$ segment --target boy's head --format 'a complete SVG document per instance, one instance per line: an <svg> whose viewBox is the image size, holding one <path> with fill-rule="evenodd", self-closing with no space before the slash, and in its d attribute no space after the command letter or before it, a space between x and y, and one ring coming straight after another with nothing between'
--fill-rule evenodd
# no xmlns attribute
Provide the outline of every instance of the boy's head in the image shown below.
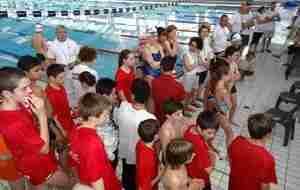
<svg viewBox="0 0 300 190"><path fill-rule="evenodd" d="M96 49L86 46L82 46L84 47L81 47L79 52L78 57L80 61L80 62L87 63L96 63L97 54Z"/></svg>
<svg viewBox="0 0 300 190"><path fill-rule="evenodd" d="M176 61L176 57L167 56L165 57L161 60L160 67L162 72L167 73L165 72L170 72L174 71Z"/></svg>
<svg viewBox="0 0 300 190"><path fill-rule="evenodd" d="M197 118L197 124L198 126L201 130L201 134L205 140L210 140L214 138L217 131L219 127L219 121L218 123L217 113L213 111L202 111Z"/></svg>
<svg viewBox="0 0 300 190"><path fill-rule="evenodd" d="M157 140L157 135L160 125L158 121L154 119L149 119L142 121L139 125L138 129L138 133L141 139L144 143L151 143Z"/></svg>
<svg viewBox="0 0 300 190"><path fill-rule="evenodd" d="M166 164L172 168L172 169L176 169L185 164L187 164L192 161L193 157L193 146L190 142L183 139L177 138L179 139L175 139L171 140L167 146L165 154L165 158Z"/></svg>
<svg viewBox="0 0 300 190"><path fill-rule="evenodd" d="M97 125L103 123L109 116L111 109L111 104L108 99L103 96L99 94L93 93L88 93L81 97L81 98L79 102L79 111L80 115L84 122L85 121L89 121L93 122Z"/></svg>
<svg viewBox="0 0 300 190"><path fill-rule="evenodd" d="M116 82L113 80L109 78L101 78L103 79L99 79L96 85L96 91L97 93L106 97L113 103L118 103L118 97L116 91Z"/></svg>
<svg viewBox="0 0 300 190"><path fill-rule="evenodd" d="M17 67L26 73L26 76L32 81L36 81L40 79L42 74L42 67L41 63L43 62L37 58L29 55L25 55L25 56L20 57L17 64Z"/></svg>
<svg viewBox="0 0 300 190"><path fill-rule="evenodd" d="M253 139L261 140L271 134L273 125L272 118L262 113L257 113L259 114L254 114L248 117L248 129L250 137Z"/></svg>
<svg viewBox="0 0 300 190"><path fill-rule="evenodd" d="M91 72L85 71L81 73L80 73L78 77L79 81L80 81L81 85L87 88L95 86L96 82L96 80L95 76L90 73Z"/></svg>
<svg viewBox="0 0 300 190"><path fill-rule="evenodd" d="M25 74L22 70L12 67L4 67L0 69L0 95L1 103L4 99L11 100L14 102L21 103L25 103L26 99L32 92L31 88L30 87L31 81L27 78Z"/></svg>
<svg viewBox="0 0 300 190"><path fill-rule="evenodd" d="M168 100L164 102L162 106L163 110L164 113L167 119L171 117L176 118L174 119L178 118L181 118L183 115L183 104L179 102L177 102L173 100Z"/></svg>
<svg viewBox="0 0 300 190"><path fill-rule="evenodd" d="M140 79L135 79L132 84L131 91L133 95L133 100L137 103L143 104L147 103L148 100L150 96L150 87L148 83L144 80Z"/></svg>
<svg viewBox="0 0 300 190"><path fill-rule="evenodd" d="M48 82L59 85L63 85L64 83L64 78L65 66L61 64L52 64L48 66L47 70Z"/></svg>
<svg viewBox="0 0 300 190"><path fill-rule="evenodd" d="M240 56L240 49L234 46L230 46L226 48L225 53L225 58L227 58L231 63L231 61L237 63L239 62L241 54Z"/></svg>

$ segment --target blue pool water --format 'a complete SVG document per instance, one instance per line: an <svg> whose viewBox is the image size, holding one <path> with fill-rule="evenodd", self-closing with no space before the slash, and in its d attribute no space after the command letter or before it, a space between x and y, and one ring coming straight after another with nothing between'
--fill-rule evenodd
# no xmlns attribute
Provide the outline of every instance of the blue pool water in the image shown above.
<svg viewBox="0 0 300 190"><path fill-rule="evenodd" d="M37 21L42 21L42 19L37 20L36 18L18 20L13 18L0 18L0 53L6 54L17 58L26 54L30 54L34 55L34 51L31 47L31 37L34 31L34 26ZM114 15L115 19L124 17L131 18L130 22L117 23L113 26L107 24L102 26L106 28L106 32L98 32L90 33L72 30L67 31L71 39L82 45L88 45L95 48L104 48L118 51L125 48L130 48L132 49L137 47L138 41L136 38L126 38L120 37L120 31L126 31L127 28L135 22L132 14L128 15ZM148 23L153 29L156 23L153 20L154 16L157 20L161 20L172 17L171 20L178 20L186 22L195 22L208 21L213 24L217 22L217 18L224 13L231 14L232 10L208 8L209 7L197 6L178 6L176 7L169 7L143 12L138 12L137 16L141 17L145 23L140 25L145 28ZM118 60L117 54L100 53L97 58L97 63L95 67L100 76L113 78L116 68ZM44 27L44 34L48 40L53 40L55 36L55 27L48 25ZM112 7L122 7L129 5L125 3L105 4L100 5L99 1L95 8ZM183 25L179 25L179 28L187 26L193 30L197 30L198 24L185 24ZM58 9L64 7L64 0L60 5L58 0L55 5L49 5L49 7L53 6ZM180 32L178 36L186 41L191 36L186 36L184 32ZM82 3L72 3L73 8L84 6L84 1L77 1ZM7 65L11 65L12 63L0 59L0 66ZM66 24L70 22L70 19L56 19ZM128 34L137 35L134 30L133 31ZM176 64L180 66L180 61ZM85 24L89 25L88 20ZM137 4L129 4L131 6ZM44 20L48 19L52 18L44 18ZM158 25L162 25L160 21ZM87 4L86 7L90 7ZM84 22L82 27L84 28ZM197 35L196 33L191 35Z"/></svg>

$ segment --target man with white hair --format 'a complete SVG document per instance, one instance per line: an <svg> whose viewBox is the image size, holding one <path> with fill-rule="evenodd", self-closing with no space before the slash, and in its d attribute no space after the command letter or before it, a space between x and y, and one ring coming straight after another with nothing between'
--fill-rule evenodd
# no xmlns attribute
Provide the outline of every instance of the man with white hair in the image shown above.
<svg viewBox="0 0 300 190"><path fill-rule="evenodd" d="M59 24L56 28L56 36L55 40L49 43L49 47L47 52L48 64L52 64L54 63L66 65L70 65L70 64L75 62L80 48L76 42L69 38L66 30L64 26ZM65 83L64 85L67 92L68 97L70 105L73 108L77 106L76 97L76 93L74 85L72 82L72 75L69 67L66 67Z"/></svg>
<svg viewBox="0 0 300 190"><path fill-rule="evenodd" d="M56 27L56 39L52 42L49 45L48 52L47 50L47 55L50 64L53 63L61 64L65 65L69 65L69 64L74 62L75 61L79 51L79 47L76 42L70 39L64 26L60 25Z"/></svg>
<svg viewBox="0 0 300 190"><path fill-rule="evenodd" d="M36 54L40 56L46 56L47 50L47 40L44 38L43 33L43 25L42 25L38 23L38 24L35 25L35 32L32 37L32 47L36 50Z"/></svg>

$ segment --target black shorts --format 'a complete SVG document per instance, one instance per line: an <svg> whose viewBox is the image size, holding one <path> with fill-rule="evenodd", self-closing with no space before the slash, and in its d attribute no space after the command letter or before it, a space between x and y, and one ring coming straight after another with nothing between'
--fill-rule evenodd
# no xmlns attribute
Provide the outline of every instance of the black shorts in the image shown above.
<svg viewBox="0 0 300 190"><path fill-rule="evenodd" d="M199 86L203 84L204 83L208 73L208 71L204 71L204 72L197 73L197 74L199 77L199 78L198 82Z"/></svg>
<svg viewBox="0 0 300 190"><path fill-rule="evenodd" d="M265 33L261 32L254 32L252 40L251 45L255 45L253 44L257 45L258 44L260 39L263 35Z"/></svg>
<svg viewBox="0 0 300 190"><path fill-rule="evenodd" d="M234 85L231 90L231 94L233 94L237 93L237 89L235 85Z"/></svg>
<svg viewBox="0 0 300 190"><path fill-rule="evenodd" d="M247 46L250 39L250 35L245 35L243 34L241 35L242 39L242 47L243 47Z"/></svg>

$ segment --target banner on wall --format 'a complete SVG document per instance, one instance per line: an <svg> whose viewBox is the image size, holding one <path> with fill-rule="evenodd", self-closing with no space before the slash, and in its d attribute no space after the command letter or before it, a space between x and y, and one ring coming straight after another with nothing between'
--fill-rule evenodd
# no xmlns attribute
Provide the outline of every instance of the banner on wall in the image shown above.
<svg viewBox="0 0 300 190"><path fill-rule="evenodd" d="M66 10L58 11L51 11L43 12L39 10L29 12L21 10L15 12L17 17L26 17L29 15L35 17L40 17L44 16L51 17L55 17L58 15L64 16L68 16L71 14L75 15L73 16L78 16L82 14L86 16L93 15L98 15L102 12L103 14L107 14L112 13L112 14L123 13L129 13L130 11L134 12L138 10L142 11L143 10L153 10L153 9L161 7L176 6L181 2L186 2L186 0L182 0L174 2L169 2L143 5L138 7L130 7L106 9L101 10L97 9L93 10L76 10L70 11ZM0 11L0 18L6 17L10 17L8 11Z"/></svg>

